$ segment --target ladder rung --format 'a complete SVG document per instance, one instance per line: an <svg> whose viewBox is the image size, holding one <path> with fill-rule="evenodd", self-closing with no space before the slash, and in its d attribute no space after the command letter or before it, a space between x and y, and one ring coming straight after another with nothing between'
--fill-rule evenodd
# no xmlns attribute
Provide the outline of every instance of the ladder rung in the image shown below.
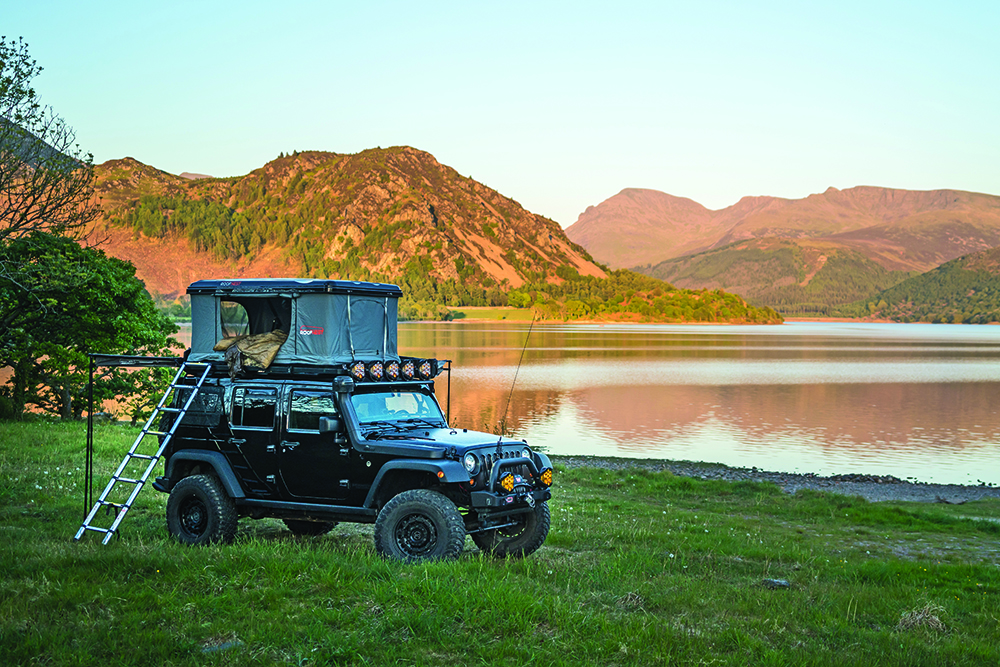
<svg viewBox="0 0 1000 667"><path fill-rule="evenodd" d="M162 412L176 413L180 413L182 411L180 408L168 407L162 407L158 409Z"/></svg>
<svg viewBox="0 0 1000 667"><path fill-rule="evenodd" d="M161 436L165 436L170 434L168 432L156 431L146 431L145 433L148 435Z"/></svg>
<svg viewBox="0 0 1000 667"><path fill-rule="evenodd" d="M123 504L102 500L97 500L98 504L109 507L113 507L120 508L125 506Z"/></svg>
<svg viewBox="0 0 1000 667"><path fill-rule="evenodd" d="M119 477L114 478L119 482L127 483L138 484L142 483L142 480L140 480L129 478Z"/></svg>
<svg viewBox="0 0 1000 667"><path fill-rule="evenodd" d="M84 527L86 530L90 530L95 532L106 533L110 532L109 529L97 527L89 525L85 525Z"/></svg>
<svg viewBox="0 0 1000 667"><path fill-rule="evenodd" d="M151 455L139 454L138 454L133 453L129 455L133 458L136 458L146 460L153 460L157 458L157 457Z"/></svg>

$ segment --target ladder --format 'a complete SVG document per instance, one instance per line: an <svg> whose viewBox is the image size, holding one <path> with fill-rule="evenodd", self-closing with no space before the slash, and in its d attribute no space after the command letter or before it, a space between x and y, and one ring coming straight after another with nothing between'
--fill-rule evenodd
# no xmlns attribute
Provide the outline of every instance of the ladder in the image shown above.
<svg viewBox="0 0 1000 667"><path fill-rule="evenodd" d="M119 466L75 535L74 540L79 541L88 530L104 534L102 544L108 544L145 484L212 369L211 363L185 362L180 367ZM118 503L108 500L118 483L134 485L126 501ZM175 413L175 417L168 431L152 430L161 413ZM159 445L154 454L139 453L140 447L148 436L160 438ZM96 526L94 522L102 506L108 514L114 512L114 520L109 527ZM172 395L176 390L191 391L181 407L168 407ZM145 467L138 476L125 476L126 471L134 461ZM194 385L181 382L186 373L198 378ZM190 371L200 368L200 375Z"/></svg>

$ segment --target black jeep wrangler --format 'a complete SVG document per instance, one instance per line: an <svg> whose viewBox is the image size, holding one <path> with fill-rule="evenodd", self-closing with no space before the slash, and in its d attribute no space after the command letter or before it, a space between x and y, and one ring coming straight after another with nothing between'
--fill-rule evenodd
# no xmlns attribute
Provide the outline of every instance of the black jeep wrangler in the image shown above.
<svg viewBox="0 0 1000 667"><path fill-rule="evenodd" d="M398 356L396 345L396 303L401 291L394 285L344 281L272 279L239 281L203 280L189 286L192 303L192 346L185 363L204 372L187 371L158 430L169 438L164 447L165 471L153 487L168 494L167 523L170 534L183 543L199 544L232 540L239 518L280 517L293 533L321 535L341 521L374 523L375 547L381 555L406 561L456 557L462 550L466 533L483 551L500 556L522 557L539 549L549 531L552 470L549 459L522 441L450 427L435 396L434 380L451 362Z"/></svg>

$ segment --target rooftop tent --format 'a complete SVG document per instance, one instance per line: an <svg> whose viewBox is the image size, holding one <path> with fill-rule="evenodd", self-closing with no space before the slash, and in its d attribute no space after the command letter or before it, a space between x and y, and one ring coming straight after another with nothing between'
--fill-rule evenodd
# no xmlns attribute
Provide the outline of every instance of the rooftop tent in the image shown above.
<svg viewBox="0 0 1000 667"><path fill-rule="evenodd" d="M397 302L402 293L396 285L335 280L250 279L246 280L200 280L188 286L192 309L192 361L223 361L223 353L214 349L219 342L236 336L266 334L278 330L289 335L278 351L273 364L292 364L333 365L357 360L398 359L397 342Z"/></svg>

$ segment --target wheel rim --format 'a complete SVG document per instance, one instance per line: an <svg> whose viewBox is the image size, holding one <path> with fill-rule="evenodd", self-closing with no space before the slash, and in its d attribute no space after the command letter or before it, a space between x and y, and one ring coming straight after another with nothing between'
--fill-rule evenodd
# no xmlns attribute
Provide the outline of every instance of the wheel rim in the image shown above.
<svg viewBox="0 0 1000 667"><path fill-rule="evenodd" d="M395 543L402 553L410 557L421 557L430 554L435 548L437 544L437 530L433 522L426 516L419 514L412 514L405 517L397 523L394 532Z"/></svg>
<svg viewBox="0 0 1000 667"><path fill-rule="evenodd" d="M181 505L179 513L180 523L181 529L188 535L194 537L199 537L204 533L208 522L208 514L206 506L199 500L195 498L190 498Z"/></svg>

